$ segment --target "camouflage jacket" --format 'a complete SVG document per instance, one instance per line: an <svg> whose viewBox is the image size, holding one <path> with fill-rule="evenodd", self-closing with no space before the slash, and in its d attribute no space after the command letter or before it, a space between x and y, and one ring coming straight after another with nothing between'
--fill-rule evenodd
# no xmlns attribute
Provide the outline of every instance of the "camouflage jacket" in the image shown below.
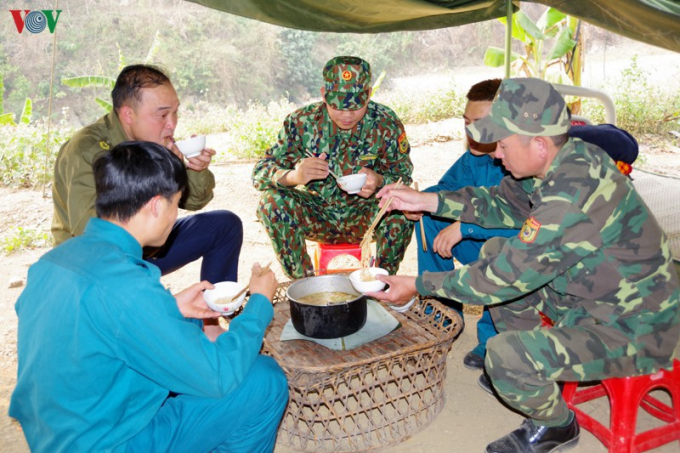
<svg viewBox="0 0 680 453"><path fill-rule="evenodd" d="M92 124L80 130L62 146L56 159L54 170L54 180L52 191L54 210L53 219L51 228L55 246L83 232L89 219L96 216L95 209L95 185L92 165L98 156L127 139L116 114L111 112ZM215 182L213 175L208 169L200 172L188 171L188 194L180 207L189 210L200 210L212 199Z"/></svg>
<svg viewBox="0 0 680 453"><path fill-rule="evenodd" d="M437 295L467 303L486 305L515 300L536 291L544 302L540 309L560 325L605 324L611 326L627 338L642 342L647 356L668 357L680 337L679 287L678 277L674 270L667 238L628 178L620 173L613 162L601 149L577 139L570 139L557 154L544 179L530 178L518 181L510 177L504 178L499 186L486 188L469 187L453 192L440 192L437 215L481 224L485 227L521 227L519 235L508 239L498 256L486 257L450 273L425 273L415 281L420 294Z"/></svg>
<svg viewBox="0 0 680 453"><path fill-rule="evenodd" d="M365 116L352 130L344 131L337 127L330 118L323 103L314 103L297 110L287 117L279 134L277 143L268 150L264 158L254 165L252 177L254 187L261 191L268 188L291 189L278 184L279 179L294 168L299 161L307 157L304 151L309 150L317 156L326 152L330 170L336 174L341 175L356 173L363 167L368 167L384 177L384 184L395 182L401 177L404 184L410 184L413 167L410 157L410 148L403 125L392 110L380 104L370 101ZM324 180L310 181L303 190L314 191L327 200L351 204L371 201L343 192L330 176Z"/></svg>

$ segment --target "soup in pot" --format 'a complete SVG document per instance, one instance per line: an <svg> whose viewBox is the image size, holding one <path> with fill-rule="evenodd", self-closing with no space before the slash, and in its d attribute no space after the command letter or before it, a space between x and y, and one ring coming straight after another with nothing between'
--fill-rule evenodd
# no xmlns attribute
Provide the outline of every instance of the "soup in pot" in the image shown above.
<svg viewBox="0 0 680 453"><path fill-rule="evenodd" d="M299 298L298 301L303 304L312 305L325 305L341 303L351 301L358 297L357 295L343 292L318 292L320 293L315 293Z"/></svg>

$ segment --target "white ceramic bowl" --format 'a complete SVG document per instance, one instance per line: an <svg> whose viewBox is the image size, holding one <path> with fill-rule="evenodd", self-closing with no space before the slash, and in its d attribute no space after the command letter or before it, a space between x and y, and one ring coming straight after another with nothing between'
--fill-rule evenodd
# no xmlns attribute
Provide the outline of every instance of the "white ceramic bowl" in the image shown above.
<svg viewBox="0 0 680 453"><path fill-rule="evenodd" d="M185 140L179 141L175 143L179 150L183 153L186 158L192 158L198 156L205 147L206 139L206 135L200 135Z"/></svg>
<svg viewBox="0 0 680 453"><path fill-rule="evenodd" d="M412 307L416 300L417 300L418 296L416 295L409 301L404 305L402 306L388 305L391 309L398 312L403 313L407 311Z"/></svg>
<svg viewBox="0 0 680 453"><path fill-rule="evenodd" d="M213 310L221 313L224 315L229 315L233 313L242 305L245 298L246 292L242 293L236 300L232 300L233 296L244 287L237 282L225 281L214 284L215 288L210 290L205 290L203 294L207 305Z"/></svg>
<svg viewBox="0 0 680 453"><path fill-rule="evenodd" d="M362 293L380 291L387 285L385 283L378 280L363 281L361 278L362 269L359 269L351 273L349 277L353 287L358 291ZM388 275L388 271L384 269L375 267L368 268L368 270L372 276L379 275Z"/></svg>
<svg viewBox="0 0 680 453"><path fill-rule="evenodd" d="M338 183L341 189L345 191L349 194L354 194L358 193L362 189L366 182L367 175L363 173L353 174L344 176L339 178Z"/></svg>

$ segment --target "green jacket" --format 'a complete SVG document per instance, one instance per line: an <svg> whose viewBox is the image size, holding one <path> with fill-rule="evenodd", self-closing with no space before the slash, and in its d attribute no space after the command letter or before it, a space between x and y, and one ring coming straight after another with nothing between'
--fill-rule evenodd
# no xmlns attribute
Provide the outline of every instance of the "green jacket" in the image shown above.
<svg viewBox="0 0 680 453"><path fill-rule="evenodd" d="M93 163L99 155L124 141L128 140L116 114L112 111L94 123L80 130L61 147L55 163L52 192L54 211L51 229L55 246L83 232L89 219L96 216L95 209L95 185L92 167ZM188 170L188 193L180 207L191 211L202 209L212 198L215 185L214 175L208 170L199 172Z"/></svg>
<svg viewBox="0 0 680 453"><path fill-rule="evenodd" d="M307 157L305 151L311 151L316 157L326 152L330 170L339 175L346 175L358 172L363 167L368 167L384 177L384 185L395 182L401 177L404 184L410 185L413 167L410 157L410 148L403 125L394 112L386 106L370 101L365 116L352 130L344 131L338 128L330 118L323 103L313 103L295 111L286 118L282 129L279 134L277 143L268 150L264 158L255 164L252 175L252 180L255 188L262 191L268 189L293 190L297 187L287 188L278 184L278 180L289 171L293 170L298 162ZM336 183L330 177L324 180L311 181L302 189L315 192L330 202L343 204L376 203L374 196L367 200L354 196L348 195L338 188Z"/></svg>
<svg viewBox="0 0 680 453"><path fill-rule="evenodd" d="M488 256L450 273L425 273L415 281L420 294L441 296L470 304L489 305L515 300L536 292L543 304L538 308L561 326L600 324L610 326L630 341L639 369L647 369L654 363L667 364L680 335L680 290L667 238L628 178L622 175L605 152L578 139L570 139L557 154L544 179L517 180L507 176L496 188L469 187L453 192L439 192L438 216L479 224L488 228L509 227L522 229L516 237L509 238L497 256Z"/></svg>

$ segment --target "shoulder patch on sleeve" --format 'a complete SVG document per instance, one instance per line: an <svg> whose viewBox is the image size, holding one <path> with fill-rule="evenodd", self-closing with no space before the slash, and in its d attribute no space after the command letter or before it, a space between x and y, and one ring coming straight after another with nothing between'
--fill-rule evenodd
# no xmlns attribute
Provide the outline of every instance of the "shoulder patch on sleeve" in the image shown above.
<svg viewBox="0 0 680 453"><path fill-rule="evenodd" d="M398 145L400 153L404 154L404 153L408 152L409 148L409 143L406 134L406 132L402 132L398 139Z"/></svg>
<svg viewBox="0 0 680 453"><path fill-rule="evenodd" d="M525 222L519 233L519 238L522 242L527 243L532 243L536 238L542 224L533 217L528 217Z"/></svg>

